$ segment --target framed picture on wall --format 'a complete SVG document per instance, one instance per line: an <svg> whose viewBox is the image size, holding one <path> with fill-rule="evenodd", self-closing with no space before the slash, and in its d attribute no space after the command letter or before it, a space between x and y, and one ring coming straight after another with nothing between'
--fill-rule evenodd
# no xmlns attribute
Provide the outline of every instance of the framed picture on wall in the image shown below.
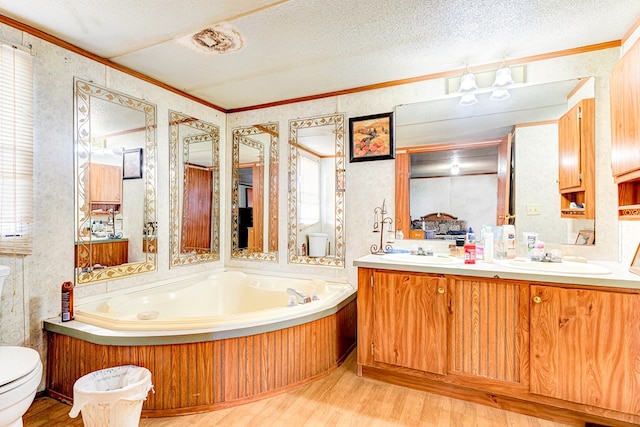
<svg viewBox="0 0 640 427"><path fill-rule="evenodd" d="M143 153L142 148L137 148L133 149L123 150L123 179L138 179L142 178L142 169Z"/></svg>
<svg viewBox="0 0 640 427"><path fill-rule="evenodd" d="M357 117L349 119L350 149L350 162L367 161L387 159L395 159L394 134L393 112Z"/></svg>
<svg viewBox="0 0 640 427"><path fill-rule="evenodd" d="M633 257L631 263L629 270L630 272L635 274L640 275L640 244L639 244Z"/></svg>

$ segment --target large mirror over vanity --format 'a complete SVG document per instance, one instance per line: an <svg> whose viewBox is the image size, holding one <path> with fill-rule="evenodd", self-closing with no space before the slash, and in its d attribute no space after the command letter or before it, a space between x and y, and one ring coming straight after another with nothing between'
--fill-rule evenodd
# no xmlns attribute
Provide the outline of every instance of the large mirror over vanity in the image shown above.
<svg viewBox="0 0 640 427"><path fill-rule="evenodd" d="M510 89L511 97L502 101L490 101L490 92L478 93L476 105L459 106L459 95L436 100L397 106L395 112L397 150L396 159L396 172L406 174L407 184L396 186L396 214L399 228L403 228L406 237L410 237L412 229L420 229L424 218L429 238L448 239L465 232L470 226L479 231L483 225L515 224L518 231L538 232L540 239L548 243L574 244L579 230L595 230L595 219L562 218L558 179L560 163L558 151L558 121L572 106L571 97L594 97L594 85L592 77L518 86Z"/></svg>
<svg viewBox="0 0 640 427"><path fill-rule="evenodd" d="M76 285L121 277L155 270L157 266L156 205L156 106L143 100L132 97L80 79L74 79L75 175L76 208L75 225L76 234L75 249Z"/></svg>
<svg viewBox="0 0 640 427"><path fill-rule="evenodd" d="M345 134L343 113L292 120L289 123L289 179L288 210L289 240L288 244L289 262L293 263L345 267L345 253L344 206L345 200Z"/></svg>
<svg viewBox="0 0 640 427"><path fill-rule="evenodd" d="M220 259L219 244L220 199L219 195L220 181L219 148L219 128L211 123L174 111L169 111L170 190L170 209L171 213L170 232L170 268Z"/></svg>
<svg viewBox="0 0 640 427"><path fill-rule="evenodd" d="M234 128L232 132L233 136L232 159L232 249L231 258L250 259L277 261L278 241L278 147L279 131L277 123L264 123L251 126Z"/></svg>

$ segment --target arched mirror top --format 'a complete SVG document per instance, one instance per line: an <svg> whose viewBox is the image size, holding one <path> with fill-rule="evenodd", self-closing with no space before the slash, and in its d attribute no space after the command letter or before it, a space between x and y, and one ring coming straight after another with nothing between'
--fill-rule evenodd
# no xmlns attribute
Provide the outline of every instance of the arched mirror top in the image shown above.
<svg viewBox="0 0 640 427"><path fill-rule="evenodd" d="M76 209L75 276L77 285L109 280L157 270L156 211L156 105L80 79L74 79L74 101Z"/></svg>
<svg viewBox="0 0 640 427"><path fill-rule="evenodd" d="M219 164L219 128L211 123L174 111L169 111L170 184L171 231L170 236L170 268L197 263L219 260L219 212L219 183L220 179Z"/></svg>
<svg viewBox="0 0 640 427"><path fill-rule="evenodd" d="M279 163L278 148L279 128L277 123L271 122L251 126L234 128L232 132L233 136L232 159L232 249L231 258L270 261L277 261L278 241L278 167Z"/></svg>
<svg viewBox="0 0 640 427"><path fill-rule="evenodd" d="M291 120L289 124L289 206L288 213L289 235L288 250L290 263L344 267L345 263L345 241L344 218L345 188L345 167L344 114L333 114L322 116Z"/></svg>

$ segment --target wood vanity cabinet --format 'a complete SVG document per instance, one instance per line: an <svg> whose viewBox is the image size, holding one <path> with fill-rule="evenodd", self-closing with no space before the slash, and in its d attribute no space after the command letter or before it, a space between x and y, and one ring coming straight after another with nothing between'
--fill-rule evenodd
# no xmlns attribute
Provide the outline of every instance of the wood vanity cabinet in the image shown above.
<svg viewBox="0 0 640 427"><path fill-rule="evenodd" d="M595 98L588 98L580 101L558 120L559 189L561 200L561 217L566 218L591 219L595 218ZM571 207L572 202L579 206L583 204L584 208Z"/></svg>
<svg viewBox="0 0 640 427"><path fill-rule="evenodd" d="M549 286L531 286L532 297L530 330L531 348L531 375L530 382L531 392L567 401L634 414L640 414L640 295L595 290L567 289Z"/></svg>
<svg viewBox="0 0 640 427"><path fill-rule="evenodd" d="M426 273L359 267L358 272L358 375L570 424L580 421L611 426L640 425L640 293L631 290L550 283L532 283L528 281Z"/></svg>
<svg viewBox="0 0 640 427"><path fill-rule="evenodd" d="M528 384L528 334L529 286L518 282L494 279L485 280L480 278L455 276L450 278L450 291L451 307L449 315L449 373L473 376L509 383L513 386Z"/></svg>
<svg viewBox="0 0 640 427"><path fill-rule="evenodd" d="M611 147L612 172L615 182L618 186L618 215L620 219L640 219L640 65L640 41L637 41L612 69L610 81Z"/></svg>
<svg viewBox="0 0 640 427"><path fill-rule="evenodd" d="M105 267L116 266L128 263L128 239L111 239L106 241L94 242L89 245L76 244L76 252L75 256L76 262L76 267L84 268L99 264Z"/></svg>
<svg viewBox="0 0 640 427"><path fill-rule="evenodd" d="M446 374L446 324L447 318L446 279L440 276L399 272L374 272L372 281L373 313L373 336L371 347L374 361L439 374Z"/></svg>

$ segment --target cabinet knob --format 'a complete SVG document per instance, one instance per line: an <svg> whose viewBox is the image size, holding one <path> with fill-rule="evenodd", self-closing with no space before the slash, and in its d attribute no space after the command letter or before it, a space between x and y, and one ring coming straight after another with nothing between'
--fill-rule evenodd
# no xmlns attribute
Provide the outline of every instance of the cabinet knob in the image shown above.
<svg viewBox="0 0 640 427"><path fill-rule="evenodd" d="M443 287L439 287L438 289L438 293L440 294L444 294L445 290Z"/></svg>
<svg viewBox="0 0 640 427"><path fill-rule="evenodd" d="M541 303L542 302L542 298L541 297L536 295L536 296L533 297L533 302L537 304Z"/></svg>

